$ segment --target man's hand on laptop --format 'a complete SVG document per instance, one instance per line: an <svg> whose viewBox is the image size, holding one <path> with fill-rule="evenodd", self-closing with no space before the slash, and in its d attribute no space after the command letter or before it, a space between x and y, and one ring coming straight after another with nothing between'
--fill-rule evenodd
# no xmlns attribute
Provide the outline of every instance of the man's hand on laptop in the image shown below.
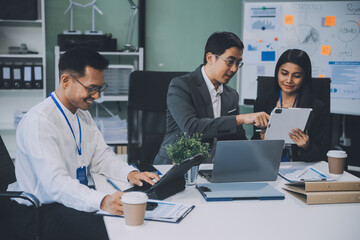
<svg viewBox="0 0 360 240"><path fill-rule="evenodd" d="M265 112L256 112L258 113L241 114L236 116L237 125L244 124L252 124L257 127L260 128L266 128L268 123L269 118L270 116Z"/></svg>
<svg viewBox="0 0 360 240"><path fill-rule="evenodd" d="M135 185L141 186L143 185L142 181L144 181L152 185L156 184L155 183L154 181L157 181L161 179L157 173L147 172L143 172L133 171L128 174L128 180L130 184Z"/></svg>

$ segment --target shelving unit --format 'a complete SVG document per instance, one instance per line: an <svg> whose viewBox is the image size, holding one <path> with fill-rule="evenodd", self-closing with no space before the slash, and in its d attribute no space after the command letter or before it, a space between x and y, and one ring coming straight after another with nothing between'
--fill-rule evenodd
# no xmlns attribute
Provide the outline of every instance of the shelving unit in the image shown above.
<svg viewBox="0 0 360 240"><path fill-rule="evenodd" d="M0 121L0 133L11 156L13 159L15 157L16 149L16 142L15 138L16 130L14 126L14 115L16 111L27 111L32 107L43 100L46 95L46 72L45 21L44 0L38 0L38 20L0 20L0 62L18 62L25 63L29 62L42 64L43 88L41 89L0 89L0 110L1 114ZM25 43L30 51L39 52L36 54L8 54L8 46L19 46L23 43Z"/></svg>

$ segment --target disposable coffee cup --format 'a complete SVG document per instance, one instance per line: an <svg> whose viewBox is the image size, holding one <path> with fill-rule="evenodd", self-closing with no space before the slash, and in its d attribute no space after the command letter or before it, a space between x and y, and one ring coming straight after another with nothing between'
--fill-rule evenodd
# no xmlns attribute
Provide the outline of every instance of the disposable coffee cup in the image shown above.
<svg viewBox="0 0 360 240"><path fill-rule="evenodd" d="M339 175L343 174L344 169L347 156L346 152L345 151L337 150L331 150L327 153L329 169L329 173Z"/></svg>
<svg viewBox="0 0 360 240"><path fill-rule="evenodd" d="M124 216L126 225L131 226L139 226L143 224L145 215L146 207L147 202L148 198L146 194L142 192L128 192L124 193L121 199L123 203L124 211Z"/></svg>

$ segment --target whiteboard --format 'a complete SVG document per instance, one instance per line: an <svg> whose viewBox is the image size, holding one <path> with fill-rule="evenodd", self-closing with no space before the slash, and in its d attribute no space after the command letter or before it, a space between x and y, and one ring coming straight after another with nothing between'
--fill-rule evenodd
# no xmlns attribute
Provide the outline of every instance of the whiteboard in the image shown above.
<svg viewBox="0 0 360 240"><path fill-rule="evenodd" d="M257 76L274 76L276 61L283 52L291 48L298 48L307 52L312 62L312 77L331 77L331 112L345 114L360 115L360 1L277 2L250 2L244 1L243 14L243 41L245 46L243 57L244 65L240 73L240 104L244 105L244 99L256 100L257 82Z"/></svg>

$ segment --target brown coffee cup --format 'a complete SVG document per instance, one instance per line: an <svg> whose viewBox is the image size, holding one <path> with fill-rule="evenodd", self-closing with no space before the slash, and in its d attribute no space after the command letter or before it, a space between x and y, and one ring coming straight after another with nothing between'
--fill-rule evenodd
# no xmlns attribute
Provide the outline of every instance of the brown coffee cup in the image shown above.
<svg viewBox="0 0 360 240"><path fill-rule="evenodd" d="M121 199L123 203L125 221L126 225L131 226L139 226L143 224L145 215L146 207L147 202L148 198L146 194L142 192L128 192L123 195Z"/></svg>
<svg viewBox="0 0 360 240"><path fill-rule="evenodd" d="M331 150L327 153L329 169L329 173L334 174L340 175L343 174L344 169L347 156L346 152L345 151L337 150Z"/></svg>

